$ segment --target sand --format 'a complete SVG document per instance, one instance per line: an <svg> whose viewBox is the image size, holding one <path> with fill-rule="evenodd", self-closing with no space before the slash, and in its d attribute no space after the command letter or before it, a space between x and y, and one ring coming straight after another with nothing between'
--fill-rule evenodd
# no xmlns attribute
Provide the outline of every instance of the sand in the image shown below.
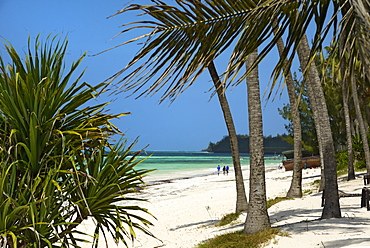
<svg viewBox="0 0 370 248"><path fill-rule="evenodd" d="M173 180L169 182L151 185L138 196L148 199L148 202L141 202L140 206L147 208L156 218L149 218L155 224L150 229L157 239L138 233L137 239L131 247L136 248L152 248L156 247L175 248L192 248L201 242L218 235L243 229L243 225L246 218L245 214L241 215L237 222L223 227L214 226L224 215L235 211L236 192L233 170L228 175L214 174L185 179ZM277 227L288 234L288 237L279 237L265 247L273 248L297 247L301 248L324 247L370 247L370 211L360 207L361 197L348 197L340 199L341 209L343 218L324 220L320 220L321 212L321 193L318 193L313 184L315 180L320 179L320 169L308 169L303 171L303 190L310 193L302 198L281 202L273 206L268 210L272 226ZM286 195L287 190L289 189L292 172L287 172L282 169L275 169L266 172L267 195L268 199ZM360 174L355 181L347 181L343 178L339 178L339 189L345 192L355 192L360 193L364 183ZM92 230L91 222L87 221L79 228L84 231ZM244 171L244 177L247 190L249 186L248 171ZM115 245L111 240L108 247L125 247L121 244Z"/></svg>

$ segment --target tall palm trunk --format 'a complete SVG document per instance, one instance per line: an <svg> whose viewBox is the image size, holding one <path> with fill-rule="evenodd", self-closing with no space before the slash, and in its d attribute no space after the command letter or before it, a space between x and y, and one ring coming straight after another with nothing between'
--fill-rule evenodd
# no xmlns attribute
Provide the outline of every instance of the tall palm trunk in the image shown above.
<svg viewBox="0 0 370 248"><path fill-rule="evenodd" d="M228 131L230 142L230 147L232 156L236 186L237 199L236 200L236 212L243 212L248 210L248 204L247 197L245 192L245 188L240 161L239 151L238 144L237 135L234 123L232 116L225 93L225 89L221 82L215 66L213 61L209 64L208 69L215 87L223 114L226 126Z"/></svg>
<svg viewBox="0 0 370 248"><path fill-rule="evenodd" d="M346 79L344 79L342 83L342 95L343 103L344 115L346 130L347 149L348 159L348 180L352 180L355 179L355 174L353 160L353 147L352 143L351 126L351 122L348 103L348 89Z"/></svg>
<svg viewBox="0 0 370 248"><path fill-rule="evenodd" d="M349 47L345 48L345 41L353 35L353 28L348 24L343 26L343 30L341 31L341 35L339 40L340 42L340 48L342 53L344 52L353 59L347 62L346 68L348 68L349 73L346 75L349 75L348 79L351 85L352 91L352 96L354 104L356 116L358 123L362 140L364 153L365 154L365 158L367 173L370 173L370 150L367 136L368 126L367 119L363 118L360 107L358 96L356 80L354 68L359 61L353 58L354 54ZM348 3L344 5L345 1L341 1L343 6L341 9L342 15L345 16L354 8L353 3ZM358 1L358 4L365 6L367 6L360 2L362 1ZM368 60L367 56L360 56L366 58L364 62ZM363 12L368 14L363 6ZM352 40L351 43L356 44L354 40ZM366 17L363 21L366 23ZM341 67L343 75L344 75L343 69ZM342 78L345 80L347 79L344 77ZM354 21L353 17L350 18ZM358 11L359 9L355 10Z"/></svg>
<svg viewBox="0 0 370 248"><path fill-rule="evenodd" d="M242 212L248 210L248 204L246 195L244 182L242 172L240 161L238 145L237 136L236 131L231 113L225 93L225 89L221 82L213 62L211 62L208 68L210 74L217 92L218 97L224 117L230 139L230 145L232 156L235 176L237 197L236 202L236 212Z"/></svg>
<svg viewBox="0 0 370 248"><path fill-rule="evenodd" d="M346 67L343 60L340 63L340 68L342 81L340 82L342 86L342 91L343 109L345 122L346 132L347 153L348 159L347 161L348 165L348 180L352 180L355 179L355 175L353 159L353 150L352 129L352 125L349 108L349 93L348 78L345 76L347 72L346 73L346 69L347 65ZM342 56L341 55L344 50L344 36L342 36L339 40L339 56Z"/></svg>
<svg viewBox="0 0 370 248"><path fill-rule="evenodd" d="M325 203L321 217L324 219L331 218L341 218L341 213L339 201L337 177L336 164L334 150L334 146L327 107L321 83L317 69L314 63L307 70L307 78L311 79L307 81L307 87L309 98L314 114L315 124L318 128L318 139L321 144L320 146L322 158L324 162L324 178L325 189L324 193ZM302 68L306 69L309 62L310 54L310 48L308 44L307 37L303 36L299 45L298 55Z"/></svg>
<svg viewBox="0 0 370 248"><path fill-rule="evenodd" d="M353 68L350 72L350 80L352 91L352 98L353 98L356 115L356 119L357 118L361 136L362 138L363 150L364 150L366 165L367 173L370 174L370 152L368 140L367 135L367 130L365 122L361 112L357 89L355 74Z"/></svg>
<svg viewBox="0 0 370 248"><path fill-rule="evenodd" d="M285 80L287 87L289 100L291 108L293 126L294 138L294 159L293 172L291 184L289 189L287 193L287 197L299 198L302 197L302 137L300 117L298 108L298 104L293 77L290 71L285 71ZM277 46L280 56L284 50L284 43L282 38L277 39Z"/></svg>
<svg viewBox="0 0 370 248"><path fill-rule="evenodd" d="M260 90L258 72L258 68L256 67L247 78L248 109L250 137L250 178L249 201L249 207L245 224L244 225L244 233L251 234L270 228L270 223L267 211L266 195L265 172L263 140L262 121L262 112L260 98ZM254 63L259 53L255 51L248 56L247 63L247 67L249 67Z"/></svg>
<svg viewBox="0 0 370 248"><path fill-rule="evenodd" d="M325 179L324 181L325 173L325 164L323 150L324 152L323 146L324 148L321 132L322 127L320 124L320 120L321 116L320 113L320 109L318 106L318 100L311 94L314 94L314 90L316 90L312 86L315 82L312 81L319 80L320 82L319 76L317 73L317 78L310 78L310 76L306 76L304 79L304 83L308 93L309 97L309 101L312 109L312 113L315 121L315 124L317 139L319 151L321 167L321 178L319 188L319 192L322 192L325 188ZM305 63L304 65L301 61L301 67L305 68ZM314 70L317 72L316 67ZM312 73L315 75L315 72ZM299 51L298 54L300 53Z"/></svg>

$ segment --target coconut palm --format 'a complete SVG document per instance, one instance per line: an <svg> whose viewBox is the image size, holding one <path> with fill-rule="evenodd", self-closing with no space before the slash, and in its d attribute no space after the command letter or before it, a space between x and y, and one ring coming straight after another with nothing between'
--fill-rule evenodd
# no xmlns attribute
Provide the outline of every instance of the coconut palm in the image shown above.
<svg viewBox="0 0 370 248"><path fill-rule="evenodd" d="M243 82L253 68L244 73L238 74L242 69L249 55L258 47L262 47L255 66L266 56L276 43L277 39L286 35L286 47L275 68L274 75L274 83L282 71L291 66L302 39L311 23L315 20L314 40L308 57L308 63L304 63L309 68L317 51L333 26L338 30L338 20L343 20L340 25L349 25L356 20L361 28L352 38L361 40L359 46L353 46L350 41L346 40L344 47L350 47L358 50L361 54L363 72L368 76L368 53L370 49L364 49L369 46L365 39L368 35L369 20L368 16L369 4L366 0L356 1L352 0L334 1L295 1L291 0L247 1L216 0L212 1L175 1L176 6L170 6L161 1L156 1L151 5L144 5L132 4L116 14L120 14L129 11L140 11L140 14L151 16L147 20L128 23L124 33L134 29L148 28L149 32L122 43L122 45L146 38L143 48L139 52L126 67L111 78L113 80L119 77L123 89L132 90L140 95L152 94L163 88L165 84L169 85L163 95L162 99L176 97L192 84L195 80L219 54L223 53L228 47L233 46L233 52L229 62L227 75L235 85ZM318 132L324 146L320 146L322 157L326 160L325 165L331 173L335 171L335 160L332 151L330 139L330 126L326 120L319 127ZM335 212L324 207L323 218L339 217L339 203L330 204L331 200L336 201L337 197L328 197L328 205L335 207ZM337 196L336 180L324 180L327 194ZM343 6L350 10L342 16L338 15ZM318 105L324 108L323 97L318 97ZM120 76L129 68L134 70L127 76ZM342 31L335 39L345 35ZM318 83L314 86L322 88ZM224 80L229 85L231 81ZM356 16L352 20L349 16ZM309 71L304 68L305 74ZM314 111L324 110L319 108ZM153 82L145 88L149 82ZM277 22L277 26L272 24Z"/></svg>
<svg viewBox="0 0 370 248"><path fill-rule="evenodd" d="M173 48L166 45L166 41L158 39L159 43L165 45L165 47L161 46L157 41L151 42L148 47L144 47L137 57L133 59L127 68L131 67L147 54L153 52L153 56L158 53L165 55L151 64L150 59L128 76L119 81L123 83L121 87L126 90L134 89L136 91L141 88L151 79L156 76L159 67L162 68L168 61L170 65L160 73L160 78L146 90L145 89L143 94L148 94L155 93L158 88L162 88L173 75L178 80L167 89L162 99L171 98L176 98L185 89L192 84L196 77L206 68L212 68L213 61L205 61L203 55L198 58L193 47L191 51L177 53L177 49L173 50ZM206 49L211 52L206 59L215 58L217 54L213 54L212 44L209 41L200 43L196 40L200 33L195 33L190 29L186 28L177 32L176 27L181 19L172 17L178 15L184 18L183 14L174 7L167 6L158 2L157 6L147 6L146 12L158 20L159 24L165 27L162 31L170 34L175 41L186 36L185 39L190 37L199 49ZM250 212L247 222L252 223L259 218L259 220L266 219L262 226L256 225L246 226L246 232L255 232L270 226L266 208L266 190L261 190L257 195L253 192L254 201L255 206ZM251 156L251 166L259 167L252 172L256 172L251 178L251 184L255 188L259 188L260 184L264 184L263 143L257 141L254 145L261 150L252 149L255 156ZM252 100L248 106L255 106L261 116L261 110L260 105L252 101L257 99L251 97ZM145 77L139 77L139 82L137 76L152 66L153 70L149 69L149 74L145 73ZM143 9L142 6L133 5L124 11L139 9ZM265 202L264 207L265 211L259 211L261 206L256 204L262 200ZM197 20L197 14L201 15L200 20L205 16L197 12L190 17ZM199 64L191 65L194 59L199 59L203 61ZM252 119L253 124L262 124L261 120L255 121L255 115ZM186 72L187 69L193 74L194 67L196 71L194 77ZM156 15L158 9L165 10L162 14ZM215 86L216 90L223 90L224 86ZM119 76L124 70L111 77L114 79ZM259 137L260 132L253 136L258 140L263 136ZM251 84L250 88L255 88L255 84ZM258 80L257 82L257 92L259 92ZM187 20L185 16L184 21L186 25ZM179 33L181 37L175 37ZM185 71L181 76L181 70ZM256 127L262 130L262 126ZM175 27L174 32L170 31ZM178 5L183 5L179 1ZM154 33L159 31L154 29ZM170 42L168 37L164 37ZM255 127L251 123L250 127ZM262 160L259 158L262 154ZM169 51L165 50L169 47ZM176 54L176 58L172 57ZM234 38L237 35L233 34ZM189 80L189 85L186 84ZM251 228L253 226L258 228Z"/></svg>
<svg viewBox="0 0 370 248"><path fill-rule="evenodd" d="M225 92L225 88L221 82L215 66L213 62L211 62L208 68L210 74L216 90L220 105L222 110L229 135L230 139L230 145L233 162L235 178L237 196L236 203L236 213L247 211L248 205L245 189L243 177L240 160L238 143L236 130Z"/></svg>
<svg viewBox="0 0 370 248"><path fill-rule="evenodd" d="M319 64L318 68L321 68L321 76L323 80L325 95L331 97L326 100L330 110L331 122L333 129L337 135L335 136L336 150L342 150L345 143L347 158L348 176L348 180L356 179L355 178L353 159L352 123L349 106L350 104L349 89L347 80L342 80L345 76L339 74L346 71L344 68L338 68L339 66L343 67L344 63L339 64L338 51L338 47L331 46L326 48L327 52L326 56L323 52L319 53L316 60ZM345 131L345 137L337 134L344 133Z"/></svg>
<svg viewBox="0 0 370 248"><path fill-rule="evenodd" d="M135 170L135 165L141 161L137 159L138 152L131 152L132 146L126 146L124 139L111 146L109 139L113 134L120 135L119 131L110 121L129 113L113 114L105 113L104 108L108 103L94 105L90 102L97 97L107 85L102 83L94 86L79 82L83 72L72 82L73 74L82 60L84 55L64 73L64 58L67 47L67 41L58 41L56 37L48 37L44 44L38 36L33 47L30 39L24 60L9 43L5 47L12 62L8 66L0 57L0 228L0 244L4 247L79 247L78 242L98 242L99 234L111 235L114 240L126 242L135 238L135 229L150 234L146 229L151 223L141 216L134 214L139 212L148 213L146 209L130 204L131 200L143 200L132 197L131 193L144 185L141 178L146 175L147 170ZM94 233L85 234L75 228L88 218L94 220L96 224Z"/></svg>
<svg viewBox="0 0 370 248"><path fill-rule="evenodd" d="M265 174L264 154L263 143L262 118L262 112L260 98L260 92L258 68L254 68L247 78L248 110L250 137L249 147L250 145L250 168L249 207L244 227L244 233L251 234L270 228L270 223L267 211L266 191ZM247 63L247 67L251 67L255 62L258 55L257 50L249 55Z"/></svg>
<svg viewBox="0 0 370 248"><path fill-rule="evenodd" d="M370 14L369 16L370 6L369 1L350 1L346 2L341 10L341 14L343 15L343 23L341 31L341 36L338 37L340 65L341 73L344 82L348 82L351 86L352 96L354 103L355 111L363 143L367 172L370 173L370 154L367 133L367 124L364 119L360 109L360 104L358 100L357 86L356 79L361 78L363 82L368 78L370 73L368 69L370 64L369 57L369 48L368 39L370 38L369 34Z"/></svg>
<svg viewBox="0 0 370 248"><path fill-rule="evenodd" d="M348 89L346 81L342 81L342 88L343 108L344 116L346 129L346 133L348 162L348 180L352 180L355 179L355 173L353 159L353 145L351 127L352 123L351 122L349 108L348 103L349 101L348 96L348 92L347 94Z"/></svg>
<svg viewBox="0 0 370 248"><path fill-rule="evenodd" d="M322 215L322 218L337 218L341 217L341 212L340 212L337 179L334 144L330 124L329 116L326 104L323 90L317 69L315 64L313 63L307 68L306 64L309 64L309 59L310 49L308 43L307 38L303 37L300 45L301 49L298 50L298 54L300 61L308 71L306 79L308 82L306 83L310 101L313 110L316 128L317 130L321 157L323 162L322 165L322 170L324 174L323 178L325 190L324 194L325 200L325 204Z"/></svg>
<svg viewBox="0 0 370 248"><path fill-rule="evenodd" d="M291 111L293 127L294 157L293 172L291 184L289 189L287 193L287 197L295 197L299 198L302 197L302 133L301 122L299 114L299 109L297 96L295 92L295 86L293 78L291 71L285 71L284 73L285 77L285 81L287 88L289 100L291 107ZM282 55L284 51L285 47L283 39L279 38L277 41L277 46L279 54Z"/></svg>
<svg viewBox="0 0 370 248"><path fill-rule="evenodd" d="M148 67L144 67L140 66L136 69L128 76L118 81L117 84L122 83L119 88L124 91L134 90L136 92L147 84L150 79L155 78L159 76L158 80L148 87L145 93L138 95L153 94L166 85L173 77L178 79L178 73L182 71L187 63L193 55L189 50L183 54L177 52L177 47L173 51L171 47L166 45L169 41L173 46L174 40L178 40L185 36L190 37L197 43L195 34L191 30L187 30L178 37L176 31L171 33L171 37L165 37L166 41L158 41L162 44L168 47L169 51L159 45L159 43L157 48L155 40L148 48L143 48L139 55L131 61L127 68L133 66L148 53L154 50L154 54L158 53L163 56L160 60L151 64L151 62L144 62L144 65L148 64ZM207 70L209 71L224 115L224 119L227 127L230 138L230 144L232 151L232 156L236 182L236 189L237 193L236 208L237 212L245 211L248 206L240 162L236 133L230 110L227 101L225 93L224 85L221 84L219 76L213 63L213 61L209 61L206 66L202 68L202 71ZM161 26L170 29L178 24L178 17L172 18L172 14L166 16L156 15L157 7L169 13L177 10L170 6L163 5L158 1L156 6L147 6L143 8L138 5L132 5L118 13L142 9L156 19ZM168 88L162 96L160 102L168 98L173 100L192 84L188 85L182 81L189 80L190 75L183 75L178 83L170 82ZM170 60L174 61L164 72L160 69ZM120 76L124 70L109 78L113 80ZM147 74L145 70L150 67L154 68ZM208 48L208 42L201 47ZM196 13L191 17L197 19ZM144 72L144 76L137 76ZM154 28L153 32L159 31Z"/></svg>

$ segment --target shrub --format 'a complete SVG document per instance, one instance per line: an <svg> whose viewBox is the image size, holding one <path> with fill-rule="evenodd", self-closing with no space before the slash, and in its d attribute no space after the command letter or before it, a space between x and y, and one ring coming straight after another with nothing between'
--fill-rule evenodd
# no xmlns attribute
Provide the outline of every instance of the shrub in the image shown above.
<svg viewBox="0 0 370 248"><path fill-rule="evenodd" d="M120 135L119 131L110 121L126 114L107 114L104 110L108 103L95 105L91 105L88 101L96 98L107 85L103 84L92 86L85 83L79 84L82 72L73 83L69 81L84 56L72 65L69 71L63 72L67 41L56 41L56 37L49 37L43 45L37 36L34 48L28 43L28 52L24 61L10 44L5 47L13 63L7 66L0 57L0 238L0 243L6 247L79 247L77 242L88 242L90 238L97 245L99 233L112 236L115 241L133 240L137 229L151 235L147 228L152 223L137 213L141 212L150 217L149 211L129 202L143 199L135 199L129 194L144 186L142 179L149 171L134 169L141 161L137 159L138 152L132 152L132 145L127 146L123 138L114 145L109 142L112 135ZM88 218L92 218L96 224L94 233L85 234L76 230L77 226Z"/></svg>

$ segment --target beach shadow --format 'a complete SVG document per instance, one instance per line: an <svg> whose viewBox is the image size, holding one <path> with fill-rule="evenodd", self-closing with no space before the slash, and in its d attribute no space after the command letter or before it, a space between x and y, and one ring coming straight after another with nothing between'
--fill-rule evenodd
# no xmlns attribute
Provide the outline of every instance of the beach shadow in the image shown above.
<svg viewBox="0 0 370 248"><path fill-rule="evenodd" d="M367 172L358 172L360 173L356 173L355 176L356 179L362 179L365 174L366 176ZM343 181L348 181L348 176L345 175L340 177L337 179Z"/></svg>
<svg viewBox="0 0 370 248"><path fill-rule="evenodd" d="M350 238L348 239L340 239L336 240L328 241L323 242L326 248L327 248L346 247L356 245L364 245L360 247L370 247L366 245L370 244L370 238Z"/></svg>
<svg viewBox="0 0 370 248"><path fill-rule="evenodd" d="M346 247L352 245L366 245L370 243L370 238L364 238L363 236L365 233L364 229L368 224L368 218L361 218L353 217L355 218L342 217L344 218L328 219L324 220L320 219L306 221L302 221L298 222L275 226L277 228L288 231L292 234L300 235L304 235L306 233L312 233L315 235L323 237L327 236L336 237L335 240L326 241L322 242L323 247L329 248Z"/></svg>
<svg viewBox="0 0 370 248"><path fill-rule="evenodd" d="M197 226L201 226L205 227L214 226L217 222L218 224L219 220L209 220L205 221L199 222L185 224L177 226L173 228L168 229L171 231L175 231L180 229L192 227Z"/></svg>
<svg viewBox="0 0 370 248"><path fill-rule="evenodd" d="M307 176L303 175L303 177L302 175L303 179L308 179L321 178L321 175L315 175Z"/></svg>
<svg viewBox="0 0 370 248"><path fill-rule="evenodd" d="M289 232L296 234L301 234L309 231L314 233L318 235L332 235L341 234L345 233L351 235L362 234L364 226L368 226L368 218L354 217L341 217L343 218L324 219L324 220L320 218L308 220L304 220L273 226L281 229L289 229ZM341 246L331 246L334 247L343 247Z"/></svg>
<svg viewBox="0 0 370 248"><path fill-rule="evenodd" d="M287 210L281 210L269 215L271 223L272 224L280 222L289 221L289 223L286 223L282 225L288 224L295 223L305 220L303 221L310 220L316 220L320 218L321 218L321 209L291 209ZM295 221L291 222L292 219L297 219L297 221Z"/></svg>

